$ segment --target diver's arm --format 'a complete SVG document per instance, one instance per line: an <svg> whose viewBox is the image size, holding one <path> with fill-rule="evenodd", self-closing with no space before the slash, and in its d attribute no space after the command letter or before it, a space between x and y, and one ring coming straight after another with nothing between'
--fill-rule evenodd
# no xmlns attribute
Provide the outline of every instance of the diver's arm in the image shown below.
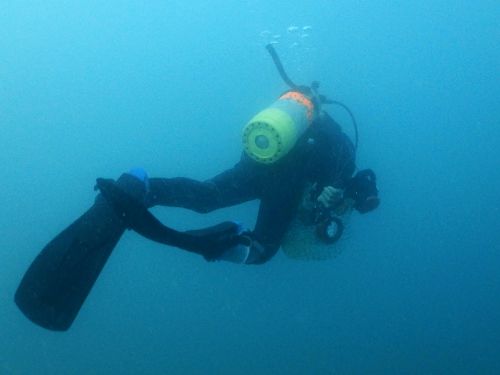
<svg viewBox="0 0 500 375"><path fill-rule="evenodd" d="M254 230L243 234L247 236L249 240L245 249L239 248L238 253L246 255L239 258L245 260L239 263L252 264L262 264L270 260L278 251L281 245L281 242L296 211L296 203L301 191L300 186L283 183L279 185L270 185L261 199L257 220ZM230 251L222 255L230 256ZM229 260L222 257L219 259Z"/></svg>
<svg viewBox="0 0 500 375"><path fill-rule="evenodd" d="M265 193L261 198L261 202L255 227L253 231L247 231L242 229L239 234L239 239L236 246L230 246L214 258L209 260L222 260L242 264L262 264L270 260L278 251L281 245L281 241L296 210L297 197L300 196L301 191L300 186L286 183L278 184L271 184L267 186Z"/></svg>
<svg viewBox="0 0 500 375"><path fill-rule="evenodd" d="M232 238L226 238L220 243L219 250L215 252L209 250L203 255L207 261L226 261L241 264L262 264L268 261L276 254L280 247L280 243L290 220L289 215L283 215L288 210L279 208L279 202L270 202L264 198L261 202L256 224L253 231L247 230L241 226L238 231Z"/></svg>

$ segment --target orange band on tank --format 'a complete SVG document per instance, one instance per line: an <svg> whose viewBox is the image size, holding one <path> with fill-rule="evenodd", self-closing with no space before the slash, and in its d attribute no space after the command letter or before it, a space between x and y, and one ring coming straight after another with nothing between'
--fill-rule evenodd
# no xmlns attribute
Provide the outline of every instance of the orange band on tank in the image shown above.
<svg viewBox="0 0 500 375"><path fill-rule="evenodd" d="M309 121L312 121L313 117L314 106L312 101L306 96L299 92L291 91L286 93L279 98L280 100L284 99L293 100L307 108L307 117Z"/></svg>

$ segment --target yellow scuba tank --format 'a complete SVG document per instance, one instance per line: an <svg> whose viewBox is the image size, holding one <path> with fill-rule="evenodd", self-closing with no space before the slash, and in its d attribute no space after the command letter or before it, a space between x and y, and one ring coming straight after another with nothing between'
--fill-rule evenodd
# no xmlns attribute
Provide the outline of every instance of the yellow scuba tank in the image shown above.
<svg viewBox="0 0 500 375"><path fill-rule="evenodd" d="M316 111L313 101L309 97L298 91L293 90L286 93L270 106L253 117L244 128L243 133L243 141L244 149L248 156L259 162L266 164L272 164L288 153L293 147L301 136L313 121Z"/></svg>
<svg viewBox="0 0 500 375"><path fill-rule="evenodd" d="M245 126L243 132L243 143L244 149L248 156L263 164L271 164L277 161L288 153L312 123L316 115L321 112L321 104L336 104L342 106L349 114L353 122L355 133L355 149L357 148L358 138L357 124L351 111L342 103L330 100L326 96L318 94L319 82L313 81L310 87L297 85L288 77L278 56L271 43L265 46L271 56L282 79L292 89L283 95L269 107L255 115Z"/></svg>

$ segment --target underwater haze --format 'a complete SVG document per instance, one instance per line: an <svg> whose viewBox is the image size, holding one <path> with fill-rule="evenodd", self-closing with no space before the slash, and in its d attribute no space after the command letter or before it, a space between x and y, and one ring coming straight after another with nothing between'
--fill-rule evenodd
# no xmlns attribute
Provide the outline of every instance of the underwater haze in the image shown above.
<svg viewBox="0 0 500 375"><path fill-rule="evenodd" d="M0 374L500 374L500 74L500 6L497 0L459 1L340 1L288 2L272 0L152 1L3 1L0 7L0 160L2 167L0 241ZM131 232L125 232L69 332L53 333L31 323L16 307L13 295L25 271L44 245L93 204L95 177L117 178L122 172L141 165L154 177L185 176L204 180L234 165L240 157L242 128L252 116L273 102L286 88L263 45L273 41L292 80L306 84L319 79L323 93L350 106L359 124L358 167L376 170L382 204L372 214L353 214L338 257L323 262L289 260L282 252L262 266L244 266L221 262L208 263L201 257L148 241ZM237 220L252 228L257 212L257 201L203 215L172 208L153 209L165 224L178 229L200 228L226 220ZM351 136L352 124L340 107L326 108Z"/></svg>

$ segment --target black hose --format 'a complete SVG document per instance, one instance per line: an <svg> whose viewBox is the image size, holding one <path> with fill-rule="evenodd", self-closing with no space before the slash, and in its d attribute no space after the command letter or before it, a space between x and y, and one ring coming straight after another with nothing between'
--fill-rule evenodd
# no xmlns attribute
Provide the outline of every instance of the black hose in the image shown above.
<svg viewBox="0 0 500 375"><path fill-rule="evenodd" d="M277 69L281 77L286 84L292 89L296 89L298 86L290 79L285 71L280 59L275 50L272 44L268 44L267 43L266 48L270 54Z"/></svg>
<svg viewBox="0 0 500 375"><path fill-rule="evenodd" d="M357 151L358 145L358 138L359 140L358 132L358 128L356 120L354 115L350 109L344 104L338 101L328 100L327 100L323 103L328 104L332 104L337 105L345 109L349 115L352 121L355 134L355 139L354 146L356 151Z"/></svg>

